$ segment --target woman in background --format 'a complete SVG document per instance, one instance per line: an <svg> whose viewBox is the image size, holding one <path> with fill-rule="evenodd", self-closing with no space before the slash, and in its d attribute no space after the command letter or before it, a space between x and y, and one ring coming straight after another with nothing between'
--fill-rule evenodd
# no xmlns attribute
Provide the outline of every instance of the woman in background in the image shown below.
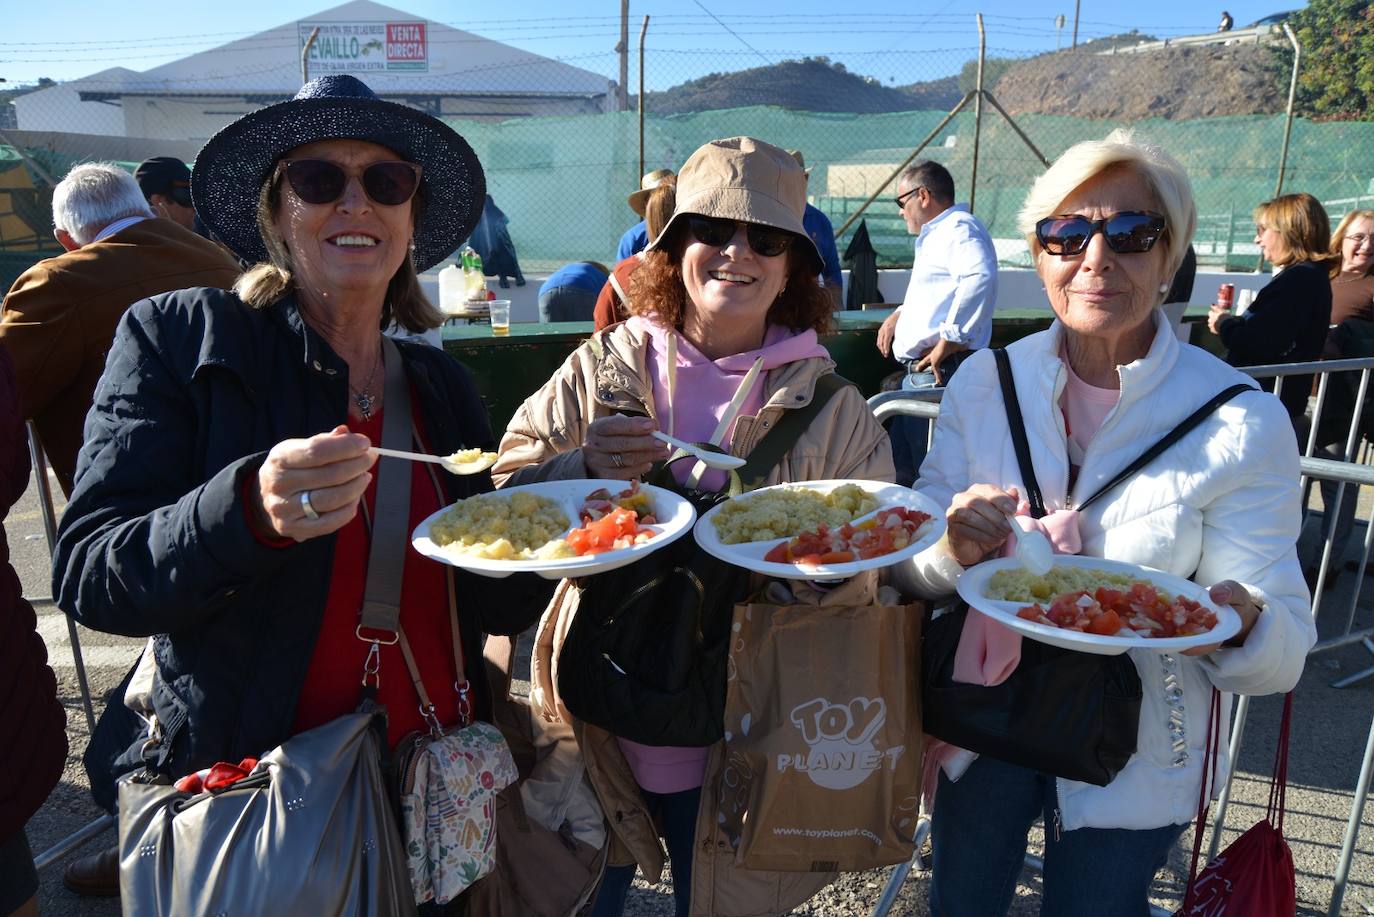
<svg viewBox="0 0 1374 917"><path fill-rule="evenodd" d="M643 254L642 250L622 259L617 265L600 292L594 310L595 331L599 331L610 325L624 320L629 317L626 292L629 288L632 276L642 261ZM656 239L672 217L675 208L677 175L671 174L662 179L649 193L643 210L649 239Z"/></svg>
<svg viewBox="0 0 1374 917"><path fill-rule="evenodd" d="M1227 362L1236 367L1316 361L1323 351L1332 312L1332 287L1328 276L1330 225L1322 205L1308 193L1279 196L1255 208L1256 241L1277 272L1274 277L1259 293L1244 316L1235 316L1228 310L1212 308L1207 324L1228 348ZM1312 383L1312 375L1284 376L1280 396L1296 429L1300 431ZM1266 390L1274 390L1274 379L1259 380Z"/></svg>

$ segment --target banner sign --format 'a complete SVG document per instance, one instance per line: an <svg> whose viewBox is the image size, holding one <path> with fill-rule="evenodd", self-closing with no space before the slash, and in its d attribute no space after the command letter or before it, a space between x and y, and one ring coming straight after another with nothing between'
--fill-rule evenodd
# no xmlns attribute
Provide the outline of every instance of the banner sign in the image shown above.
<svg viewBox="0 0 1374 917"><path fill-rule="evenodd" d="M314 28L319 27L319 33L308 55L309 72L313 76L329 73L392 71L428 71L427 23L422 21L400 22L336 22L299 22L299 47L303 48Z"/></svg>

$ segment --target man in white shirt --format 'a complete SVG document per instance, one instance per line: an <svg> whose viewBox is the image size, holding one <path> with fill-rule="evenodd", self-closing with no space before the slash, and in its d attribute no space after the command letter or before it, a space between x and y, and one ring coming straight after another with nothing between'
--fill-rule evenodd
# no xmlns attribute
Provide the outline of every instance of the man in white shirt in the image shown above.
<svg viewBox="0 0 1374 917"><path fill-rule="evenodd" d="M969 213L967 205L955 202L954 180L941 164L926 159L910 166L900 177L896 202L916 243L912 273L904 302L879 328L877 344L884 356L893 355L909 368L902 389L917 391L944 386L968 353L989 345L997 285L997 258L987 229ZM926 452L928 422L905 416L894 421L891 430L898 483L910 485Z"/></svg>

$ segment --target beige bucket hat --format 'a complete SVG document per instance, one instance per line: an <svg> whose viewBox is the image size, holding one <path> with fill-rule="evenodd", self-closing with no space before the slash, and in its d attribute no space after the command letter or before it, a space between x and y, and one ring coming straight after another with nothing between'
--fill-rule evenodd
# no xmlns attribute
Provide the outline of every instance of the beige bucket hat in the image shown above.
<svg viewBox="0 0 1374 917"><path fill-rule="evenodd" d="M656 251L674 225L687 215L700 215L768 226L788 231L805 241L799 248L810 257L818 274L824 265L819 250L804 228L803 219L806 203L806 174L794 158L781 148L750 137L733 137L709 142L695 151L678 173L675 211L664 229L647 247Z"/></svg>
<svg viewBox="0 0 1374 917"><path fill-rule="evenodd" d="M665 181L674 177L675 173L670 169L658 169L642 175L640 190L630 194L627 199L631 209L642 218L644 217L650 193Z"/></svg>

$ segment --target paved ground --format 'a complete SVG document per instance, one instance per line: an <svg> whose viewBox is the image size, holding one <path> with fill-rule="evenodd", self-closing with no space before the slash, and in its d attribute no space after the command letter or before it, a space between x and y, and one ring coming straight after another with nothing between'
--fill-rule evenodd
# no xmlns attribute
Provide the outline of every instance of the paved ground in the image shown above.
<svg viewBox="0 0 1374 917"><path fill-rule="evenodd" d="M1300 915L1325 914L1364 747L1374 713L1374 678L1342 691L1328 687L1331 680L1374 664L1374 657L1357 647L1313 657L1296 695L1286 830L1296 861ZM33 485L6 522L11 550L27 595L34 601L67 707L71 750L63 780L27 828L36 854L100 815L89 800L79 759L88 735L69 648L65 618L51 605L47 549ZM1275 697L1255 700L1238 765L1234 802L1224 836L1226 843L1262 816L1280 703ZM81 640L93 693L99 698L113 687L136 658L141 642L81 630ZM889 870L846 875L798 913L817 915L867 914L878 899ZM1374 804L1365 807L1359 848L1341 914L1374 916ZM60 864L44 872L41 902L43 914L112 917L120 912L116 900L80 900L61 887ZM673 914L667 876L661 884L637 883L627 912L638 917ZM1324 634L1343 630L1355 575L1346 572L1335 584L1318 619ZM1155 886L1157 902L1174 907L1188 864L1181 844ZM924 916L928 873L913 870L892 913ZM1030 873L1023 875L1013 915L1038 914L1038 879ZM1374 624L1374 581L1372 577L1356 612L1356 629ZM84 849L95 850L98 843L114 843L111 831Z"/></svg>

